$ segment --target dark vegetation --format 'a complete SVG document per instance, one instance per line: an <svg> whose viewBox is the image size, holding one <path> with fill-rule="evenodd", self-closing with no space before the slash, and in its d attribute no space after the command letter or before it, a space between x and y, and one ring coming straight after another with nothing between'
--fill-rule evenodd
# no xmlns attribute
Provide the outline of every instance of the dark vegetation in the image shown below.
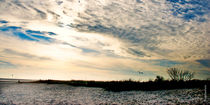
<svg viewBox="0 0 210 105"><path fill-rule="evenodd" d="M186 81L191 80L194 76L194 72L186 71L182 70L178 68L169 68L168 71L167 71L171 79L175 81Z"/></svg>
<svg viewBox="0 0 210 105"><path fill-rule="evenodd" d="M32 83L39 83L56 84L68 84L72 86L78 86L93 87L97 87L102 88L109 91L122 91L139 90L147 91L162 90L180 89L187 89L198 88L203 89L205 84L208 88L210 86L209 83L210 81L208 80L199 80L181 81L171 81L167 80L161 81L151 81L147 82L129 81L130 80L126 81L89 81L75 80L67 81L49 80L39 80Z"/></svg>
<svg viewBox="0 0 210 105"><path fill-rule="evenodd" d="M161 76L156 76L156 78L154 81L150 81L144 82L130 80L118 81L92 81L74 80L68 81L50 80L42 80L32 82L34 83L38 83L57 84L67 84L73 86L78 86L93 87L97 87L102 88L109 91L122 91L139 90L148 91L161 90L180 89L185 89L198 88L203 89L206 84L208 88L208 93L210 88L209 82L210 84L210 80L192 80L194 73L188 71L184 71L176 68L170 68L169 70L168 68L168 73L171 79L172 80L163 80L165 79Z"/></svg>

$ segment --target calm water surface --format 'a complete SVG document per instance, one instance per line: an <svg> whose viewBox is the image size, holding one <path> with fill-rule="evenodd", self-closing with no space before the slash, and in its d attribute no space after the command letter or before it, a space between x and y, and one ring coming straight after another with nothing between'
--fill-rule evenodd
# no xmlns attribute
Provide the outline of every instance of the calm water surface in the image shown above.
<svg viewBox="0 0 210 105"><path fill-rule="evenodd" d="M183 103L187 104L194 103L201 103L203 100L203 91L198 89L186 89L178 90L156 91L134 91L116 92L112 92L106 91L100 88L79 87L75 87L67 85L61 84L37 84L25 83L21 84L15 83L0 83L0 105L5 104L21 104L29 105L34 104L43 105L47 104L48 105L61 104L59 105L68 104L80 104L84 105L113 104L131 104L129 105L138 104L172 104Z"/></svg>

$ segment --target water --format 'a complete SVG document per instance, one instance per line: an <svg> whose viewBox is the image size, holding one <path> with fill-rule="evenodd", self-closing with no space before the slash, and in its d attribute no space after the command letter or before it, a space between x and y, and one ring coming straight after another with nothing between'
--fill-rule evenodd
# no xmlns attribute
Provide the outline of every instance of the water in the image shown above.
<svg viewBox="0 0 210 105"><path fill-rule="evenodd" d="M75 87L63 84L39 84L25 83L21 84L15 83L0 83L0 105L3 104L21 104L29 105L34 104L43 105L47 104L48 105L61 104L59 105L72 104L92 105L99 104L139 104L172 104L183 103L187 104L194 103L202 103L203 101L203 90L195 89L170 90L164 91L134 91L114 92L106 91L101 88L79 87Z"/></svg>

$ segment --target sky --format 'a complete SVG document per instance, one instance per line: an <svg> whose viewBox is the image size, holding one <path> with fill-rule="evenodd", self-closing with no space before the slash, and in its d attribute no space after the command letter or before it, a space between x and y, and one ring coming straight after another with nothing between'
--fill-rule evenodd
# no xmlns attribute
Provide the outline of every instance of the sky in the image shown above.
<svg viewBox="0 0 210 105"><path fill-rule="evenodd" d="M210 0L0 0L0 78L44 79L49 79L70 80L74 79L78 80L125 80L130 79L144 81L155 79L158 74L166 79L170 79L167 73L167 68L175 67L194 72L196 79L205 79L210 78Z"/></svg>

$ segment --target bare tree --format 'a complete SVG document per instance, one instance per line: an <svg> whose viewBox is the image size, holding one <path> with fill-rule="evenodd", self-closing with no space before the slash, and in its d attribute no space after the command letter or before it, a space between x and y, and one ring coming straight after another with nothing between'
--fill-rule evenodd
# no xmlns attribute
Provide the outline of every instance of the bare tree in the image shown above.
<svg viewBox="0 0 210 105"><path fill-rule="evenodd" d="M178 68L169 68L167 71L167 72L172 80L178 81L183 80L184 81L191 80L194 76L194 72L186 71L182 70Z"/></svg>

